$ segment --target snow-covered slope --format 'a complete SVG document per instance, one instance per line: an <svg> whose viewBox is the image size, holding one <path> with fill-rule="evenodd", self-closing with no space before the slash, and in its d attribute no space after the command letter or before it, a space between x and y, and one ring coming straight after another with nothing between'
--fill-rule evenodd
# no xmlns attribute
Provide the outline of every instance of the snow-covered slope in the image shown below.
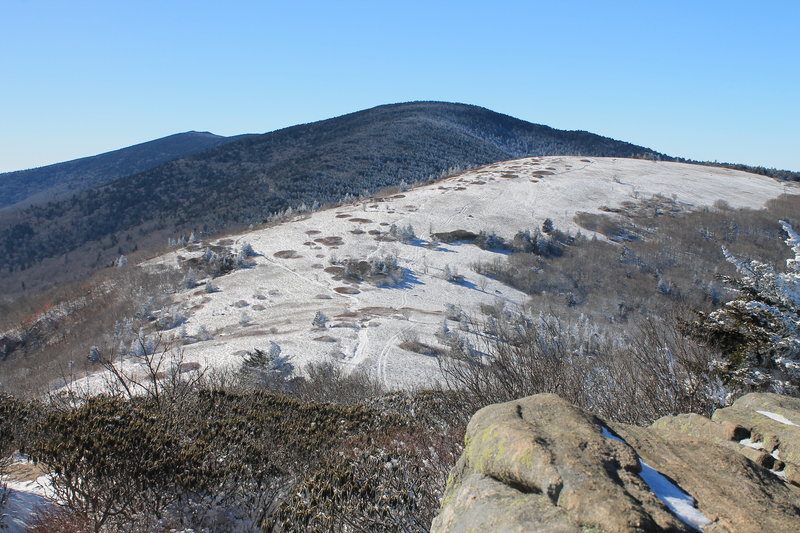
<svg viewBox="0 0 800 533"><path fill-rule="evenodd" d="M497 258L498 254L470 244L442 244L435 248L424 246L430 234L456 230L491 231L510 239L519 230L537 228L549 216L560 230L578 232L573 216L579 211L600 212L600 206L613 207L630 200L660 194L693 206L711 205L720 199L735 207L761 207L769 199L798 188L768 178L726 169L685 164L609 158L546 157L515 160L493 164L396 195L326 210L234 237L234 248L249 242L258 254L252 266L213 280L219 291L207 294L201 287L177 293L175 300L189 317L184 327L190 336L205 327L214 338L184 346L184 360L217 368L241 365L243 352L277 342L298 370L309 362L330 358L349 369L366 369L391 388L423 387L439 379L437 358L405 350L398 345L413 339L436 347L435 334L443 322L445 305L451 302L474 314L480 305L501 301L510 307L524 303L527 296L473 272L468 265ZM397 287L379 287L367 282L348 282L329 269L333 261L351 258L363 259L394 254L407 276ZM385 235L391 225L413 225L419 240L408 243L386 242ZM151 261L174 266L178 255L185 259L202 254L182 249ZM463 275L464 283L452 283L441 277L447 266ZM311 325L318 310L332 319L324 329Z"/></svg>

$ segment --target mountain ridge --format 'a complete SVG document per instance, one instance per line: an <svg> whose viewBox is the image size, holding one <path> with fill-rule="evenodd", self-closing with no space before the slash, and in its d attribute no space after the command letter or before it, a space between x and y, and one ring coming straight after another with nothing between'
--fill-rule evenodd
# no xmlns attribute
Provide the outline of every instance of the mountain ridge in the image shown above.
<svg viewBox="0 0 800 533"><path fill-rule="evenodd" d="M120 255L164 244L167 239L195 233L211 234L259 224L278 212L314 204L337 203L347 196L356 197L389 187L427 181L456 170L463 170L504 160L533 155L570 155L673 159L650 149L582 131L564 131L532 123L476 106L438 102L414 102L384 105L320 121L290 127L259 135L249 135L161 164L138 173L117 178L56 201L42 203L0 215L0 271L7 273L5 287L21 288L20 282L67 277L74 279L106 265ZM47 272L23 272L50 260ZM57 269L53 262L68 253Z"/></svg>
<svg viewBox="0 0 800 533"><path fill-rule="evenodd" d="M239 139L244 135L228 137L193 130L167 136L98 154L43 166L0 173L0 209L11 209L55 200L67 195L100 186L115 180L153 168L165 162Z"/></svg>

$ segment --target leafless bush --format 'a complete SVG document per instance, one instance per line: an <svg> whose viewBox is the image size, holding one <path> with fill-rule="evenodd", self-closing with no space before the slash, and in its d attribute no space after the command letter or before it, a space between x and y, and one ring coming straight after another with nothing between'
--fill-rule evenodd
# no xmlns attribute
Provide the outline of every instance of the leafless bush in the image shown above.
<svg viewBox="0 0 800 533"><path fill-rule="evenodd" d="M305 375L296 379L291 383L290 394L305 401L328 402L346 405L353 404L366 399L378 396L384 392L383 385L366 372L358 370L348 373L339 365L332 361L321 361L305 366Z"/></svg>
<svg viewBox="0 0 800 533"><path fill-rule="evenodd" d="M568 323L553 316L527 317L523 315L513 315L472 327L479 333L452 336L449 354L439 360L450 387L465 391L474 408L544 392L559 394L562 398L598 414L620 422L644 424L664 415L679 412L695 412L709 415L712 409L728 399L720 381L714 374L710 364L716 354L682 335L671 325L664 322L646 321L628 336L615 337L594 327L587 321Z"/></svg>
<svg viewBox="0 0 800 533"><path fill-rule="evenodd" d="M39 510L35 516L33 522L27 529L27 533L93 533L92 523L74 512L73 513L62 507L52 507Z"/></svg>
<svg viewBox="0 0 800 533"><path fill-rule="evenodd" d="M534 308L557 308L560 314L571 308L598 323L627 324L645 317L669 314L682 307L710 311L730 297L715 274L730 275L735 274L720 252L721 244L740 257L758 257L772 263L783 263L788 257L785 247L781 247L782 232L777 220L797 223L800 210L800 196L785 195L769 202L763 210L706 209L689 213L673 200L660 197L630 203L607 214L580 214L575 221L590 229L613 236L620 227L639 236L638 240L626 240L616 243L576 236L560 257L546 257L532 253L517 253L473 266L474 270L531 295Z"/></svg>
<svg viewBox="0 0 800 533"><path fill-rule="evenodd" d="M167 269L114 268L95 276L91 283L79 287L73 286L45 301L38 302L35 310L15 322L13 330L18 333L18 342L2 363L0 388L19 396L34 396L50 390L54 381L62 384L60 378L84 366L91 346L99 346L106 352L110 347L116 325L130 320L132 330L136 331L143 326L149 327L156 309L164 308L166 300L180 278L179 271ZM120 339L113 341L118 344Z"/></svg>

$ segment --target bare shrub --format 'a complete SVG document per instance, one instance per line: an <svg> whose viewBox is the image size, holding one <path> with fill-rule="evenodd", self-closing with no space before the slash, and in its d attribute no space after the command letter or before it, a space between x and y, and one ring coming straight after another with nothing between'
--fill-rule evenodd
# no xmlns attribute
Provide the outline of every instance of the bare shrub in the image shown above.
<svg viewBox="0 0 800 533"><path fill-rule="evenodd" d="M27 529L27 533L92 533L94 530L92 523L76 513L71 512L61 507L50 507L50 508L39 510L34 517L32 524Z"/></svg>
<svg viewBox="0 0 800 533"><path fill-rule="evenodd" d="M613 337L600 331L588 322L567 323L552 316L529 317L522 315L512 315L476 326L477 334L451 336L449 353L438 360L451 388L463 390L474 409L542 392L554 393L581 407L620 422L644 424L664 415L679 412L695 412L709 415L712 409L728 400L721 383L710 364L716 354L682 335L667 323L645 322L632 333L629 340Z"/></svg>
<svg viewBox="0 0 800 533"><path fill-rule="evenodd" d="M366 399L375 397L385 392L383 386L379 381L363 371L346 372L341 366L332 361L321 361L307 365L304 369L304 376L297 378L291 383L290 394L305 401L322 402L328 402L347 405L356 403Z"/></svg>
<svg viewBox="0 0 800 533"><path fill-rule="evenodd" d="M61 384L63 376L77 370L78 364L88 364L87 356L92 345L107 353L112 349L118 350L121 339L116 337L115 327L130 321L130 332L135 332L142 326L149 326L156 309L167 307L166 301L181 277L181 272L171 269L113 268L96 275L90 285L70 287L50 300L37 304L37 309L18 321L9 334L16 338L12 349L8 350L0 374L0 388L20 396L33 396L50 390L54 382ZM130 344L131 337L126 335L125 344Z"/></svg>

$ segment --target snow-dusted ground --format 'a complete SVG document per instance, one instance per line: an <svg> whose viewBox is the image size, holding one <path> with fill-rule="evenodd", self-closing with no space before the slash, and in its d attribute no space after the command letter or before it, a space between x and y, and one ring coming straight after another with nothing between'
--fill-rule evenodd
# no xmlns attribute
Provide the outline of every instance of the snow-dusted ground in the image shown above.
<svg viewBox="0 0 800 533"><path fill-rule="evenodd" d="M326 210L234 237L234 249L247 241L259 255L253 266L213 280L220 291L208 294L200 287L177 294L176 301L189 316L185 328L191 336L204 326L213 334L213 339L184 346L184 360L216 368L239 366L244 351L267 347L270 340L277 342L298 370L309 362L332 358L349 369L364 369L380 379L387 387L403 389L427 386L440 379L436 357L405 351L397 345L414 337L425 344L438 345L434 335L442 323L445 303L459 304L467 313L475 313L479 305L500 302L513 306L526 302L526 295L472 272L469 265L479 261L489 261L502 256L469 244L443 244L434 250L417 243L377 241L375 231L387 232L390 225L412 225L420 239L428 239L430 233L458 230L491 231L510 239L517 231L539 227L548 216L560 230L576 232L580 229L572 219L578 211L601 212L598 208L660 194L693 206L709 206L722 199L733 207L758 207L784 192L799 192L796 187L764 177L726 169L685 164L609 158L545 157L522 159L493 164L396 195ZM325 271L333 258L366 258L395 253L408 274L405 284L396 288L380 288L368 283L352 284ZM150 262L175 265L177 255L186 258L202 253L180 249ZM440 278L446 265L464 275L465 282L457 285ZM332 319L324 330L312 327L312 318L320 310ZM343 243L331 247L315 240L339 236ZM354 294L341 294L342 287L355 288ZM242 312L246 313L251 322L241 325Z"/></svg>
<svg viewBox="0 0 800 533"><path fill-rule="evenodd" d="M0 509L0 514L4 517L0 523L7 528L0 530L6 533L25 533L34 520L38 511L45 511L52 503L52 493L49 475L42 475L41 471L32 466L27 457L16 454L12 458L12 467L14 471L9 478L2 480L7 484L8 494L8 499L5 506Z"/></svg>

